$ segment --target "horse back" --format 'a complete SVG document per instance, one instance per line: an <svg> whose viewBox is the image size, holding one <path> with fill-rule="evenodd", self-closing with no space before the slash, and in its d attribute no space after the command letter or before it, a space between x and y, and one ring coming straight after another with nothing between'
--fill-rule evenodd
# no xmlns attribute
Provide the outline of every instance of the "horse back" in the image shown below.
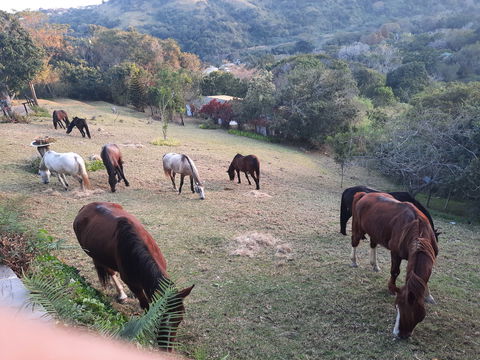
<svg viewBox="0 0 480 360"><path fill-rule="evenodd" d="M101 156L104 163L107 161L107 158L114 167L116 167L120 165L122 161L122 157L121 152L119 148L116 144L107 144L102 147Z"/></svg>

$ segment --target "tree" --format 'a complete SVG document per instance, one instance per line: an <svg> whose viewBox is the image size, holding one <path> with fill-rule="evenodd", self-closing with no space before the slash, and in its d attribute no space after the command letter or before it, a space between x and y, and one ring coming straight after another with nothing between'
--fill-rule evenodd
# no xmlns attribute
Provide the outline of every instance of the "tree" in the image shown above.
<svg viewBox="0 0 480 360"><path fill-rule="evenodd" d="M11 93L20 90L25 84L34 79L35 75L41 70L43 63L43 59L44 53L41 48L36 46L26 30L22 28L20 24L16 18L1 10L0 13L0 98L9 109L11 102L10 97ZM11 111L8 116L12 116Z"/></svg>
<svg viewBox="0 0 480 360"><path fill-rule="evenodd" d="M228 95L243 98L247 91L247 82L243 80L237 78L232 74L228 72L218 71L214 71L207 76L202 79L201 86L202 94L207 96L210 95Z"/></svg>
<svg viewBox="0 0 480 360"><path fill-rule="evenodd" d="M395 95L403 102L408 102L412 96L424 90L429 85L430 81L424 64L419 62L412 62L403 65L392 71L387 74L386 85L392 88Z"/></svg>
<svg viewBox="0 0 480 360"><path fill-rule="evenodd" d="M199 112L199 113L204 114L211 118L211 119L215 121L218 119L222 119L223 121L222 125L228 127L228 125L233 116L233 112L231 103L225 102L221 102L213 98L208 104L203 105Z"/></svg>
<svg viewBox="0 0 480 360"><path fill-rule="evenodd" d="M138 111L143 112L144 108L147 103L145 85L142 81L141 75L139 71L138 71L132 75L130 79L129 86L129 98L130 102Z"/></svg>

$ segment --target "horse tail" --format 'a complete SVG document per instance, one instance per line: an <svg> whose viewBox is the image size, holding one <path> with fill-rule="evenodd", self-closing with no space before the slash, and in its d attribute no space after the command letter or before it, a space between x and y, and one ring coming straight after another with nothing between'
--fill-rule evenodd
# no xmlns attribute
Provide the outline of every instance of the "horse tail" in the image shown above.
<svg viewBox="0 0 480 360"><path fill-rule="evenodd" d="M77 157L75 157L75 161L76 161L79 167L80 171L80 175L82 178L84 185L88 188L90 188L90 183L86 169L85 164L82 158L79 158L83 161L79 161Z"/></svg>
<svg viewBox="0 0 480 360"><path fill-rule="evenodd" d="M88 138L91 139L91 135L90 134L88 125L86 121L85 122L85 128Z"/></svg>
<svg viewBox="0 0 480 360"><path fill-rule="evenodd" d="M199 184L201 184L201 180L200 180L198 172L196 167L194 164L187 155L182 155L185 157L189 164L195 181Z"/></svg>
<svg viewBox="0 0 480 360"><path fill-rule="evenodd" d="M107 172L109 176L113 176L115 173L115 168L111 161L108 151L107 145L104 145L102 148L101 153L101 157L104 164L106 168Z"/></svg>
<svg viewBox="0 0 480 360"><path fill-rule="evenodd" d="M256 175L257 179L260 180L260 163L257 157L254 158L254 163Z"/></svg>
<svg viewBox="0 0 480 360"><path fill-rule="evenodd" d="M53 124L56 131L57 128L57 122L58 120L56 110L54 110L53 113Z"/></svg>

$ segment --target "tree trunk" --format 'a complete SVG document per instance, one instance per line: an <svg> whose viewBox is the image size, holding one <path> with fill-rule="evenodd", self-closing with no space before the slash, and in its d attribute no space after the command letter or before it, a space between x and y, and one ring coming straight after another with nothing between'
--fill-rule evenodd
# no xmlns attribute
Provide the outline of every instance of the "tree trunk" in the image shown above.
<svg viewBox="0 0 480 360"><path fill-rule="evenodd" d="M430 202L432 194L432 186L430 186L428 196L427 202L426 206L429 207L430 207Z"/></svg>
<svg viewBox="0 0 480 360"><path fill-rule="evenodd" d="M443 210L446 210L448 206L450 198L451 198L452 190L452 188L450 188L449 191L448 196L445 203Z"/></svg>
<svg viewBox="0 0 480 360"><path fill-rule="evenodd" d="M33 82L29 82L29 85L33 101L36 107L37 105L38 107L38 100L36 94L36 93Z"/></svg>
<svg viewBox="0 0 480 360"><path fill-rule="evenodd" d="M343 189L343 185L344 173L344 162L341 162L340 167L341 165L341 189Z"/></svg>
<svg viewBox="0 0 480 360"><path fill-rule="evenodd" d="M181 125L181 126L185 126L184 120L183 113L180 113Z"/></svg>

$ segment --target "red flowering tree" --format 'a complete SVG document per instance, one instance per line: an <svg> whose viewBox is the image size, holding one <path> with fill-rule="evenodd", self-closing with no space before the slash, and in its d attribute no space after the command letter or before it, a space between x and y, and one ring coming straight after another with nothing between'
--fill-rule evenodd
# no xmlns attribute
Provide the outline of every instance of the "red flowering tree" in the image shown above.
<svg viewBox="0 0 480 360"><path fill-rule="evenodd" d="M227 102L220 102L214 98L207 104L202 107L199 112L206 115L212 119L216 121L218 119L222 119L223 121L222 125L227 126L233 117L233 112L231 104Z"/></svg>

